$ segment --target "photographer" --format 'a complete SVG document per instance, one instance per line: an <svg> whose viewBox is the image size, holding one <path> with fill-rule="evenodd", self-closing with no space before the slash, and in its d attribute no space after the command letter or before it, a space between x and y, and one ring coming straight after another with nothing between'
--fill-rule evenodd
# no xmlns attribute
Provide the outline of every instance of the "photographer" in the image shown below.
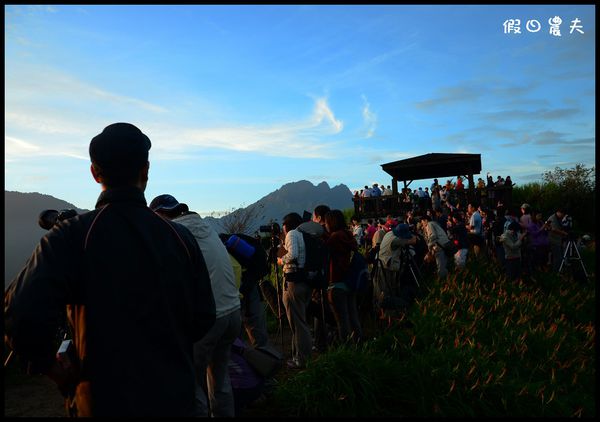
<svg viewBox="0 0 600 422"><path fill-rule="evenodd" d="M500 237L500 241L503 245L505 253L505 269L507 278L512 281L517 280L521 275L521 248L523 243L523 239L526 237L527 233L521 233L521 227L519 223L515 222L511 222L505 232Z"/></svg>
<svg viewBox="0 0 600 422"><path fill-rule="evenodd" d="M547 219L545 224L545 228L548 232L548 237L550 245L552 265L552 270L558 273L562 261L563 253L563 240L568 236L568 231L563 224L563 218L567 215L565 209L561 207L559 207L556 212Z"/></svg>
<svg viewBox="0 0 600 422"><path fill-rule="evenodd" d="M289 213L283 219L283 233L285 237L285 246L286 254L276 260L279 266L283 266L284 278L284 285L283 300L292 334L292 358L287 362L287 366L292 369L303 368L311 355L312 341L310 330L306 318L306 310L311 298L312 288L306 283L304 267L306 258L305 251L305 245L302 234L296 229L302 222L302 217L296 213Z"/></svg>
<svg viewBox="0 0 600 422"><path fill-rule="evenodd" d="M166 193L154 198L148 207L164 218L178 223L188 228L195 238L205 259L209 274L216 307L216 320L209 332L199 341L194 344L194 362L199 387L203 387L206 382L207 391L198 387L197 400L202 416L233 417L235 413L233 393L228 372L231 346L240 333L241 324L240 300L232 265L226 248L213 228L195 212L190 211L186 204L178 202L176 198Z"/></svg>
<svg viewBox="0 0 600 422"><path fill-rule="evenodd" d="M91 174L103 187L94 210L60 222L43 237L24 268L12 282L5 293L5 339L16 355L29 362L30 372L46 374L55 381L66 395L66 406L71 416L154 417L199 416L195 401L196 386L191 346L208 332L215 320L215 305L206 264L193 235L184 226L164 220L147 207L144 193L148 179L150 139L136 127L127 123L117 123L108 126L90 142ZM66 371L56 359L55 336L66 306L80 369L77 373Z"/></svg>

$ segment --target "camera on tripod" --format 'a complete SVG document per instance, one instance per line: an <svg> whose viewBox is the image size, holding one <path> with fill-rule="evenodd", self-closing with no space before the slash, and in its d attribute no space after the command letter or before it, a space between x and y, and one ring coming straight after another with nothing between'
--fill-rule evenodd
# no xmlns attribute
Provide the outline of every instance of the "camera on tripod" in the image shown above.
<svg viewBox="0 0 600 422"><path fill-rule="evenodd" d="M268 225L262 225L259 227L259 231L263 233L271 233L271 236L278 236L281 232L279 224L275 222L272 223Z"/></svg>
<svg viewBox="0 0 600 422"><path fill-rule="evenodd" d="M60 222L66 219L73 217L77 215L77 211L73 209L64 209L59 211L51 209L48 209L41 212L39 216L38 223L40 227L44 229L49 230L55 225Z"/></svg>

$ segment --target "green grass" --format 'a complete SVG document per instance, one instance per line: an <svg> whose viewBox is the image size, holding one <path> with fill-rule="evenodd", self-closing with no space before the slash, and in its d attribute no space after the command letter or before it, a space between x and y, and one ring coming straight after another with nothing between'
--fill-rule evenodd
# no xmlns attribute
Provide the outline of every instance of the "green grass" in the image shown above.
<svg viewBox="0 0 600 422"><path fill-rule="evenodd" d="M595 267L592 250L582 256L588 272L594 277L585 285L554 274L543 273L519 283L508 282L495 266L482 260L469 263L466 271L452 275L442 284L430 278L423 280L424 293L410 309L403 323L380 331L376 337L359 347L341 347L322 354L304 370L281 383L274 396L274 404L283 415L309 416L595 416Z"/></svg>

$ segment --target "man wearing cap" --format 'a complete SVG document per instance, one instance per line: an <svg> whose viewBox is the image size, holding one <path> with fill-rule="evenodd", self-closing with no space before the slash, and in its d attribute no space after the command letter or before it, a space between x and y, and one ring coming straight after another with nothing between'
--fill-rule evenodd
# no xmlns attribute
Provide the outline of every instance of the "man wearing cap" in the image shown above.
<svg viewBox="0 0 600 422"><path fill-rule="evenodd" d="M198 385L197 400L203 416L209 416L208 402L210 402L211 417L234 417L235 411L233 393L228 370L231 346L240 333L241 329L240 299L229 254L216 231L195 212L190 212L186 204L178 202L176 198L168 194L156 196L150 203L150 208L163 217L183 225L192 232L205 258L209 274L216 307L216 321L208 333L194 345L194 360ZM200 387L207 384L207 391Z"/></svg>
<svg viewBox="0 0 600 422"><path fill-rule="evenodd" d="M200 416L195 401L196 386L193 361L193 344L207 333L215 321L215 305L206 264L193 235L184 226L164 220L147 207L144 192L148 179L150 140L136 126L126 123L115 123L107 127L90 142L91 174L103 188L94 210L59 222L42 239L24 268L5 292L5 337L15 354L27 361L31 372L46 374L56 382L65 397L69 416L143 417ZM66 308L76 352L75 365L63 366L57 361L56 334Z"/></svg>

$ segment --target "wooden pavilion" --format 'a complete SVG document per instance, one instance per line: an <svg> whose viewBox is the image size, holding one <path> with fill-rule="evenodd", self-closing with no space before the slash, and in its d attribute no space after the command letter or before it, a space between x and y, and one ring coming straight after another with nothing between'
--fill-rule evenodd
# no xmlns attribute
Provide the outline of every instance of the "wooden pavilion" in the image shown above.
<svg viewBox="0 0 600 422"><path fill-rule="evenodd" d="M469 181L465 199L469 201L476 198L475 185L473 176L481 173L481 154L449 153L430 153L423 155L380 165L382 169L392 177L392 195L373 198L354 198L355 214L361 218L373 218L382 217L388 214L396 214L403 210L402 196L398 189L398 182L402 181L405 189L415 180L454 177L462 176ZM505 201L510 203L510 194L504 195Z"/></svg>

